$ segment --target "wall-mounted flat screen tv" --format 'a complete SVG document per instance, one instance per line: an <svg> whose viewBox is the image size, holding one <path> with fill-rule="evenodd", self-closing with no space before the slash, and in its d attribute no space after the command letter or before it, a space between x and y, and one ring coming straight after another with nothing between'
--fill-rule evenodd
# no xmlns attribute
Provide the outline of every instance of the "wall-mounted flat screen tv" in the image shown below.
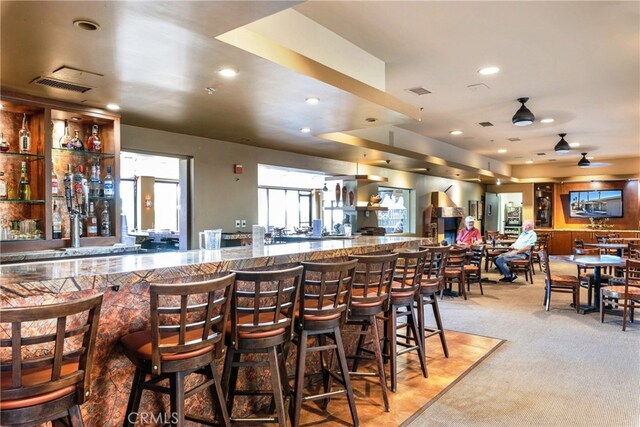
<svg viewBox="0 0 640 427"><path fill-rule="evenodd" d="M604 190L600 191L569 191L570 211L570 217L577 218L623 218L623 197L622 190Z"/></svg>

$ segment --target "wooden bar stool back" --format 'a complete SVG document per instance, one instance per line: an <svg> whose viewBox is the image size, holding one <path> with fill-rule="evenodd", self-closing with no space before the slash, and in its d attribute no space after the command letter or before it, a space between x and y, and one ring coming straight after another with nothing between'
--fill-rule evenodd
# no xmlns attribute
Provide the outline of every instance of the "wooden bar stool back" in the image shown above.
<svg viewBox="0 0 640 427"><path fill-rule="evenodd" d="M214 361L222 356L226 322L229 315L231 291L234 283L235 274L228 274L222 277L207 281L173 284L150 284L150 329L132 333L120 338L125 354L136 368L124 422L125 426L135 425L143 390L149 390L170 395L171 420L178 426L184 425L186 420L212 425L218 424L229 425L230 421L226 410L220 381ZM201 415L185 414L185 399L207 388L212 392L212 398L219 421L204 419ZM190 390L185 390L185 378L192 373L202 375L207 379ZM169 387L161 386L159 382L169 379Z"/></svg>
<svg viewBox="0 0 640 427"><path fill-rule="evenodd" d="M445 357L449 358L449 353L444 330L438 305L437 297L437 293L444 289L444 273L447 263L449 247L429 246L431 247L420 247L428 251L420 290L416 299L416 303L420 328L423 332L423 345L426 355L426 339L434 335L439 335L442 347ZM426 316L424 310L425 303L431 305L436 326L426 326Z"/></svg>
<svg viewBox="0 0 640 427"><path fill-rule="evenodd" d="M303 270L302 265L288 269L268 271L236 271L236 283L232 298L231 320L227 327L227 342L228 346L223 375L223 386L226 396L227 409L232 421L244 423L257 422L270 422L285 426L287 422L287 405L290 399L289 386L285 364L285 350L290 342L293 334L293 318L296 311ZM236 395L245 396L249 395L272 396L276 412L273 417L247 418L233 417L233 406ZM240 367L261 366L269 366L272 389L268 391L258 390L237 390L237 380ZM249 360L242 360L243 355L267 354L267 361L252 356Z"/></svg>
<svg viewBox="0 0 640 427"><path fill-rule="evenodd" d="M399 252L391 290L389 309L385 312L384 319L386 323L384 354L390 362L390 372L391 390L397 392L397 357L410 351L417 351L423 376L428 378L422 335L419 331L419 323L413 310L414 305L421 283L428 251L424 249L417 251L407 251ZM398 335L397 331L398 327L407 328L407 332L403 335ZM399 325L398 318L406 318L406 324ZM405 347L398 352L398 346ZM405 339L399 341L398 338Z"/></svg>
<svg viewBox="0 0 640 427"><path fill-rule="evenodd" d="M34 426L48 421L64 419L70 426L84 426L79 406L90 398L91 373L96 335L103 296L100 295L58 304L33 307L0 308L0 324L11 324L6 330L11 337L0 339L0 348L11 348L11 360L1 362L0 424L4 426ZM38 332L23 336L23 327L26 322L34 331L37 326Z"/></svg>
<svg viewBox="0 0 640 427"><path fill-rule="evenodd" d="M546 311L549 311L552 292L565 293L571 293L573 297L573 302L576 312L579 313L580 307L580 285L578 277L569 275L552 275L550 268L548 255L546 251L544 250L539 252L545 278L545 296L544 303Z"/></svg>
<svg viewBox="0 0 640 427"><path fill-rule="evenodd" d="M397 253L390 254L350 256L350 260L355 258L358 262L352 287L352 291L347 320L347 325L356 325L361 327L359 331L347 331L359 335L359 336L355 355L347 357L354 359L353 367L350 376L377 376L382 390L384 408L387 413L390 409L387 390L380 336L375 316L381 315L388 310L390 299L392 281L398 257ZM371 359L371 354L376 363L377 372L358 372L359 363L360 359ZM365 343L365 338L369 335L373 339ZM370 345L370 350L365 349L365 345Z"/></svg>
<svg viewBox="0 0 640 427"><path fill-rule="evenodd" d="M304 271L301 289L300 307L295 318L295 334L293 341L297 346L297 364L295 378L294 405L292 425L299 426L302 403L311 400L325 399L325 404L329 404L329 397L340 394L346 394L354 426L359 425L355 402L340 329L345 323L357 261L351 260L346 262L328 263L303 262ZM311 352L320 352L324 389L324 393L303 397L303 392L307 355ZM333 349L336 351L339 369L339 373L331 371ZM345 388L339 390L331 391L333 377ZM317 345L309 347L308 342L310 338L315 338ZM327 344L327 337L332 342Z"/></svg>

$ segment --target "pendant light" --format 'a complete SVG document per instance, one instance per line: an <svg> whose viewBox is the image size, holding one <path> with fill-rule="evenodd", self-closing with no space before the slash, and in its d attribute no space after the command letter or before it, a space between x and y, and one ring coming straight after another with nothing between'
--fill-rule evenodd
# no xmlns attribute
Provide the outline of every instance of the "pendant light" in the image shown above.
<svg viewBox="0 0 640 427"><path fill-rule="evenodd" d="M589 167L591 163L586 157L587 153L581 153L582 157L579 161L578 164L579 167Z"/></svg>
<svg viewBox="0 0 640 427"><path fill-rule="evenodd" d="M522 104L519 110L515 114L512 118L512 123L517 126L526 126L530 125L534 122L535 118L534 114L524 105L529 99L527 96L522 98L518 98L518 102Z"/></svg>
<svg viewBox="0 0 640 427"><path fill-rule="evenodd" d="M557 152L567 152L571 150L571 148L564 138L567 134L565 133L561 133L559 134L558 134L561 138L559 142L555 145L554 150Z"/></svg>

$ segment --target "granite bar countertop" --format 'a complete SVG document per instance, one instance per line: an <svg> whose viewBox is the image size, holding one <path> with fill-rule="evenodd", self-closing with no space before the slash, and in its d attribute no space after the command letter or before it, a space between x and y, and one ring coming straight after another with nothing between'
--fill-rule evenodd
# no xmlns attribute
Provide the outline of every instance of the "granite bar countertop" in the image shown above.
<svg viewBox="0 0 640 427"><path fill-rule="evenodd" d="M0 264L22 262L26 262L56 259L60 259L78 257L86 257L102 255L111 255L138 252L141 246L136 244L131 245L125 244L116 244L112 246L89 246L77 248L67 248L43 250L3 253L0 253Z"/></svg>
<svg viewBox="0 0 640 427"><path fill-rule="evenodd" d="M114 256L18 263L0 266L0 303L8 299L46 294L58 294L93 289L99 289L126 286L141 282L160 282L186 276L205 276L235 270L260 268L296 263L302 261L316 261L347 256L401 248L417 248L419 244L432 244L432 239L415 237L385 237L363 236L356 239L317 241L278 244L256 247L248 246L217 249L147 254L135 254L127 256Z"/></svg>

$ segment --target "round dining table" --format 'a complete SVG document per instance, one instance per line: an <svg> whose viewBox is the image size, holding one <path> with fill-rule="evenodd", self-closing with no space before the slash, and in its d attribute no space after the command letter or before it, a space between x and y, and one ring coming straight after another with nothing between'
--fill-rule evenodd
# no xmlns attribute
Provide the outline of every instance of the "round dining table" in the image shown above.
<svg viewBox="0 0 640 427"><path fill-rule="evenodd" d="M600 304L600 290L601 268L604 267L625 267L626 259L619 256L609 255L556 255L549 258L559 261L569 262L577 265L580 267L589 267L594 269L594 300L593 298L594 305L590 306L582 306L580 312L583 314L594 312L599 312Z"/></svg>

